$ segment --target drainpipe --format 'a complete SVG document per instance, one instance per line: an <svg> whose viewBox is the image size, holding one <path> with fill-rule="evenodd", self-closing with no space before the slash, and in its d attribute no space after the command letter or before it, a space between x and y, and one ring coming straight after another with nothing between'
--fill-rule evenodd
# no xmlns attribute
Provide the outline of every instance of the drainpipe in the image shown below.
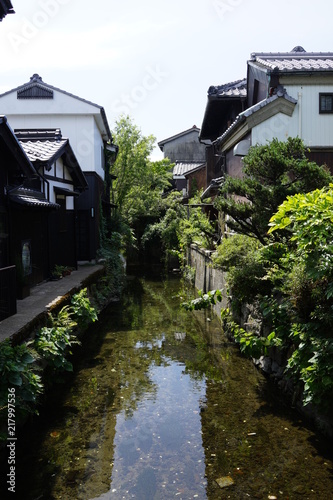
<svg viewBox="0 0 333 500"><path fill-rule="evenodd" d="M302 137L302 92L298 92L298 96L299 112L298 131L298 135L301 139Z"/></svg>

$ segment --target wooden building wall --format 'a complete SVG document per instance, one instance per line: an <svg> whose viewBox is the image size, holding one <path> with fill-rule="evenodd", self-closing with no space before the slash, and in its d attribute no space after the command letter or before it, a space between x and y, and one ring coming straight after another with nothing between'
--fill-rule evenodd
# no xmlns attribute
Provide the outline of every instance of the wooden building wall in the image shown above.
<svg viewBox="0 0 333 500"><path fill-rule="evenodd" d="M22 272L22 249L24 244L28 245L30 249L31 259L31 269L26 279L30 285L38 284L49 277L48 240L48 220L48 211L44 210L33 209L26 207L23 209L19 209L12 208L10 214L10 243L10 265L17 265L17 274L19 279Z"/></svg>
<svg viewBox="0 0 333 500"><path fill-rule="evenodd" d="M100 232L101 203L104 192L104 184L100 177L91 171L90 173L84 172L88 183L88 189L79 196L75 201L75 207L77 215L76 233L77 247L77 261L90 261L96 259L97 253L100 246Z"/></svg>

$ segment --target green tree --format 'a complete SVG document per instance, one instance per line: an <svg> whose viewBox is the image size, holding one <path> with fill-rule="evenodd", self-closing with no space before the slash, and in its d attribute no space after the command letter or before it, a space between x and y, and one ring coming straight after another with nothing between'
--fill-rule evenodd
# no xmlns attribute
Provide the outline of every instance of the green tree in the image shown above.
<svg viewBox="0 0 333 500"><path fill-rule="evenodd" d="M242 234L237 234L227 238L223 238L221 244L217 247L216 252L211 256L215 267L222 269L226 273L227 289L229 297L232 303L233 307L244 302L251 303L257 296L267 293L268 282L263 280L265 273L265 269L261 260L261 255L260 251L262 247L259 241Z"/></svg>
<svg viewBox="0 0 333 500"><path fill-rule="evenodd" d="M161 248L164 255L174 253L178 254L180 249L179 240L179 230L181 222L186 218L186 209L182 202L183 194L177 191L171 191L163 200L164 207L160 219L148 225L143 236L143 242L144 244L150 240L157 237L161 242Z"/></svg>
<svg viewBox="0 0 333 500"><path fill-rule="evenodd" d="M157 236L161 242L161 247L165 255L172 254L177 255L182 264L185 257L186 250L190 244L195 243L202 248L212 249L214 245L215 231L213 224L209 221L209 216L205 213L200 205L200 193L190 199L188 205L184 207L182 193L175 191L171 191L163 200L163 210L159 220L147 226L143 239L145 242Z"/></svg>
<svg viewBox="0 0 333 500"><path fill-rule="evenodd" d="M306 149L301 139L297 138L289 138L283 143L274 138L268 145L258 145L251 147L248 155L243 158L244 169L243 167L244 177L240 179L227 176L215 203L216 207L228 216L228 225L230 229L257 239L263 244L268 240L267 232L269 220L286 198L297 193L305 193L329 184L333 179L327 168L310 161L306 158Z"/></svg>
<svg viewBox="0 0 333 500"><path fill-rule="evenodd" d="M131 118L122 116L116 123L114 134L114 138L115 142L119 148L119 152L116 160L112 168L112 172L116 177L114 184L114 199L120 213L126 220L130 226L134 225L137 219L143 216L157 216L161 209L161 196L164 190L168 189L171 185L172 173L172 166L169 160L165 159L154 162L149 159L154 147L155 139L153 135L143 136L141 130L132 122Z"/></svg>
<svg viewBox="0 0 333 500"><path fill-rule="evenodd" d="M278 256L274 255L275 246L266 248L266 253L273 256L270 277L281 297L278 303L270 300L266 312L271 315L274 329L283 345L287 347L293 346L288 362L288 368L293 375L304 383L304 404L311 402L332 410L333 376L333 340L332 336L333 312L333 185L307 193L288 197L271 219L269 233L282 232L287 236L277 249ZM284 313L282 317L275 312L282 308Z"/></svg>

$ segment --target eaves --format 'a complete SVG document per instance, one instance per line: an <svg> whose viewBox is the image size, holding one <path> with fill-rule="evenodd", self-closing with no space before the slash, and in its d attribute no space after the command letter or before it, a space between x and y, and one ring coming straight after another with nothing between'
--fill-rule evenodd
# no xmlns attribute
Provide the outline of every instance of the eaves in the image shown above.
<svg viewBox="0 0 333 500"><path fill-rule="evenodd" d="M233 133L229 136L220 144L221 150L221 152L227 151L240 141L241 139L247 135L251 128L249 126L245 118L241 120L240 120L237 127L232 131Z"/></svg>
<svg viewBox="0 0 333 500"><path fill-rule="evenodd" d="M303 86L316 85L322 85L324 84L333 85L333 72L327 73L328 72L324 73L300 74L295 74L285 73L280 76L279 79L280 84L285 86L292 85L299 85Z"/></svg>
<svg viewBox="0 0 333 500"><path fill-rule="evenodd" d="M292 116L297 101L285 93L281 96L275 95L256 104L238 115L236 119L221 137L214 142L215 146L219 146L222 152L231 148L240 140L254 127L264 122L268 119L277 114L282 113L288 116Z"/></svg>

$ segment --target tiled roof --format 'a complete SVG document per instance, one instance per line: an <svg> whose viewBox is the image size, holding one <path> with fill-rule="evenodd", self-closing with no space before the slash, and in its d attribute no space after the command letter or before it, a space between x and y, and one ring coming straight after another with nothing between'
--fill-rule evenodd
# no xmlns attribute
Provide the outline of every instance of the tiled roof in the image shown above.
<svg viewBox="0 0 333 500"><path fill-rule="evenodd" d="M51 90L41 85L34 83L30 84L32 85L27 85L23 88L22 89L17 91L17 98L20 99L52 99L54 98L54 94L53 90Z"/></svg>
<svg viewBox="0 0 333 500"><path fill-rule="evenodd" d="M38 168L41 164L47 168L51 166L59 157L62 157L70 171L73 180L76 185L76 189L82 190L88 187L87 181L71 147L68 138L63 138L60 129L53 129L15 129L15 134L21 146L29 160Z"/></svg>
<svg viewBox="0 0 333 500"><path fill-rule="evenodd" d="M213 142L217 145L221 144L229 135L240 123L244 122L246 118L247 118L266 106L275 101L282 98L296 105L297 100L287 94L287 93L283 87L279 86L276 94L263 100L248 108L238 115L235 120L225 132L218 138Z"/></svg>
<svg viewBox="0 0 333 500"><path fill-rule="evenodd" d="M173 176L183 176L192 172L204 166L206 164L202 162L176 162L176 163L173 169Z"/></svg>
<svg viewBox="0 0 333 500"><path fill-rule="evenodd" d="M10 201L16 204L25 206L26 207L34 208L55 209L59 208L59 205L55 203L52 203L45 199L44 195L41 192L21 187L9 192L9 197Z"/></svg>
<svg viewBox="0 0 333 500"><path fill-rule="evenodd" d="M259 65L263 66L272 71L286 72L317 71L333 71L333 53L329 52L307 52L300 47L297 47L290 52L274 53L252 53L250 63L253 62Z"/></svg>
<svg viewBox="0 0 333 500"><path fill-rule="evenodd" d="M52 160L68 142L68 139L63 139L59 141L53 141L49 140L41 141L40 140L34 141L20 141L22 147L31 162L48 162Z"/></svg>
<svg viewBox="0 0 333 500"><path fill-rule="evenodd" d="M218 194L220 187L226 179L223 176L218 178L212 179L211 183L209 185L203 193L202 192L201 199L202 201L210 197L215 196Z"/></svg>
<svg viewBox="0 0 333 500"><path fill-rule="evenodd" d="M4 17L8 14L13 14L14 12L13 7L10 0L1 0L0 5L0 21L2 21Z"/></svg>
<svg viewBox="0 0 333 500"><path fill-rule="evenodd" d="M208 96L227 97L247 97L247 79L242 79L228 83L218 86L213 86L209 87L208 92Z"/></svg>
<svg viewBox="0 0 333 500"><path fill-rule="evenodd" d="M261 109L281 97L295 104L297 103L297 100L287 94L287 92L280 86L279 86L276 93L272 96L261 101L250 107L245 110L239 115L243 115L246 117L250 116L260 109Z"/></svg>

